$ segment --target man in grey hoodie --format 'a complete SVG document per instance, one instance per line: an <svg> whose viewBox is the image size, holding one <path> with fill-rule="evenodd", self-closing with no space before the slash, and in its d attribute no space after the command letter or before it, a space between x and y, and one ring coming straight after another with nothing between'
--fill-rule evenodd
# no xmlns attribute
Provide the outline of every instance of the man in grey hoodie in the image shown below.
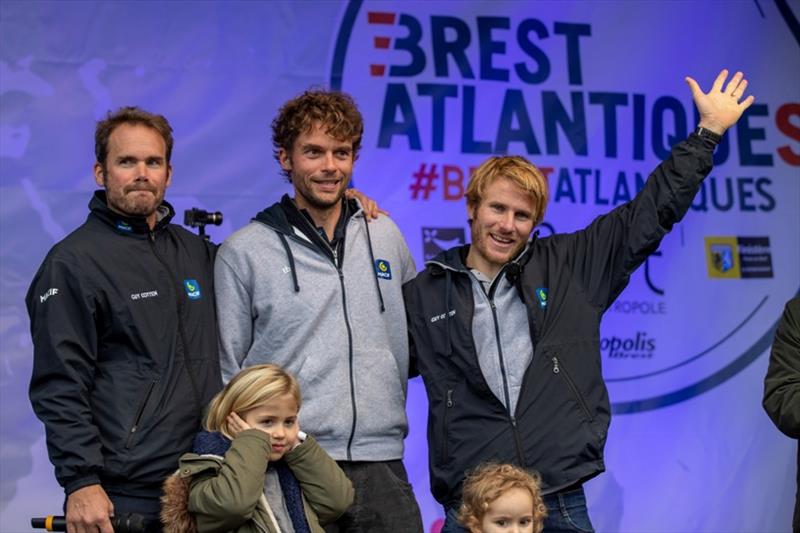
<svg viewBox="0 0 800 533"><path fill-rule="evenodd" d="M302 424L340 465L352 481L356 492L354 505L329 531L422 532L421 516L402 463L403 442L408 430L405 409L408 372L408 341L401 285L415 276L415 265L397 225L383 215L368 223L359 203L344 197L361 141L364 122L351 97L340 92L308 91L284 105L272 124L274 155L294 188L294 198L287 196L258 214L251 223L228 238L219 250L215 267L215 284L220 335L222 375L225 382L243 367L268 362L280 365L299 379L304 397Z"/></svg>

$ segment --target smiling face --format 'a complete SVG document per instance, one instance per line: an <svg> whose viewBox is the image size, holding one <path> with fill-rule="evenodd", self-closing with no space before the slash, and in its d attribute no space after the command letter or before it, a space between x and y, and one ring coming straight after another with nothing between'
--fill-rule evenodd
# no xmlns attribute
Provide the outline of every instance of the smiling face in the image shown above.
<svg viewBox="0 0 800 533"><path fill-rule="evenodd" d="M533 513L534 505L531 493L525 489L516 487L508 490L489 504L489 507L482 519L480 533L532 533L534 529Z"/></svg>
<svg viewBox="0 0 800 533"><path fill-rule="evenodd" d="M531 233L534 223L534 201L530 194L504 176L499 176L487 187L483 196L477 205L468 205L471 220L471 236L472 240L467 259L468 266L477 269L490 278L494 277L504 264L513 259L524 247Z"/></svg>
<svg viewBox="0 0 800 533"><path fill-rule="evenodd" d="M290 152L282 148L279 151L279 161L282 168L289 173L295 192L295 201L299 207L313 212L323 212L339 208L341 199L352 175L354 161L353 142L338 140L328 134L320 123L316 123L310 130L298 135Z"/></svg>
<svg viewBox="0 0 800 533"><path fill-rule="evenodd" d="M299 430L298 417L298 406L295 397L291 394L286 394L275 398L243 413L241 417L250 427L261 430L270 435L271 449L269 461L277 461L297 443Z"/></svg>
<svg viewBox="0 0 800 533"><path fill-rule="evenodd" d="M96 183L106 189L107 202L110 209L123 215L145 217L151 228L155 225L156 211L163 201L165 191L171 181L171 167L167 160L165 139L154 129L140 124L123 123L115 128L109 136L107 157L104 162L95 163L94 170Z"/></svg>

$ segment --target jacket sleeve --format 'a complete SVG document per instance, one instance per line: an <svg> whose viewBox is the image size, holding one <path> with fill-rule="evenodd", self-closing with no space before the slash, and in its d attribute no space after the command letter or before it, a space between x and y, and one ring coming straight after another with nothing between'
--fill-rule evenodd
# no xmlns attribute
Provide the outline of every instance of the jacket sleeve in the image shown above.
<svg viewBox="0 0 800 533"><path fill-rule="evenodd" d="M789 437L800 439L800 297L796 297L788 302L777 328L771 351L765 382L763 405L767 413L778 428Z"/></svg>
<svg viewBox="0 0 800 533"><path fill-rule="evenodd" d="M337 464L319 445L312 437L308 436L302 444L286 454L284 458L299 482L304 496L317 515L322 525L332 523L342 515L352 503L354 498L354 490L351 482Z"/></svg>
<svg viewBox="0 0 800 533"><path fill-rule="evenodd" d="M215 475L206 475L202 472L195 474L192 480L189 496L189 511L195 518L199 532L224 531L235 530L244 523L253 518L258 502L263 492L270 445L269 437L263 430L251 429L242 432L234 439ZM182 460L180 470L186 469L186 473L193 473L191 462ZM197 456L200 461L208 461L202 456Z"/></svg>
<svg viewBox="0 0 800 533"><path fill-rule="evenodd" d="M712 167L713 142L701 138L693 133L689 138L675 146L670 157L659 165L650 175L641 191L629 202L596 219L586 229L567 236L571 243L570 249L573 274L582 285L587 294L589 301L604 312L627 285L630 276L658 247L662 239L685 214L689 208L704 179Z"/></svg>
<svg viewBox="0 0 800 533"><path fill-rule="evenodd" d="M224 243L218 250L214 268L214 283L219 339L220 366L223 382L226 383L241 370L242 364L252 344L253 332L253 319L251 311L251 293L246 280L241 279L242 274L236 270L236 250Z"/></svg>
<svg viewBox="0 0 800 533"><path fill-rule="evenodd" d="M93 421L90 397L97 358L96 304L93 291L77 267L64 259L48 257L33 280L26 298L34 350L34 359L29 394L34 411L44 424L49 457L54 466L57 480L67 495L82 487L100 483L99 474L104 465L101 442L98 430Z"/></svg>

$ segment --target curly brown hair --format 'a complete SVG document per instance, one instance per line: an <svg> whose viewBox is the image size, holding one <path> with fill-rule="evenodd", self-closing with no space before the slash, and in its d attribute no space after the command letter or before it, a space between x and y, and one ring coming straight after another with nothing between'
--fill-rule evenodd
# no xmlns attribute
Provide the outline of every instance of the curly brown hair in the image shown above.
<svg viewBox="0 0 800 533"><path fill-rule="evenodd" d="M538 533L542 532L544 519L548 514L542 498L540 488L540 479L537 473L530 473L514 465L506 464L487 463L479 466L468 474L464 482L462 493L462 503L457 516L458 520L466 529L472 533L481 532L481 523L491 504L504 493L516 487L530 492L533 502L533 532Z"/></svg>
<svg viewBox="0 0 800 533"><path fill-rule="evenodd" d="M363 119L352 97L344 92L317 89L306 91L299 96L285 103L272 123L273 156L280 162L279 154L281 149L290 153L298 136L312 130L315 124L321 124L327 134L340 141L351 141L354 161L357 157L363 134ZM289 171L283 170L285 176L290 179Z"/></svg>
<svg viewBox="0 0 800 533"><path fill-rule="evenodd" d="M111 134L117 127L123 124L136 124L148 127L156 131L163 138L166 145L166 159L169 164L174 141L172 134L173 130L168 121L163 115L151 113L135 106L120 107L116 112L109 111L105 119L97 122L95 132L95 150L96 160L104 169L108 150L108 145Z"/></svg>

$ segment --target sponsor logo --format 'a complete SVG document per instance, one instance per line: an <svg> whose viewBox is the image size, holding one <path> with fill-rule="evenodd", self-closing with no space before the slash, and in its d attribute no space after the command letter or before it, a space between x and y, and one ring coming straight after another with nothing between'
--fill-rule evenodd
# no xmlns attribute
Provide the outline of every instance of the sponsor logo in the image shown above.
<svg viewBox="0 0 800 533"><path fill-rule="evenodd" d="M392 279L392 275L390 263L388 261L381 259L377 259L375 262L375 268L377 276L382 279L390 280Z"/></svg>
<svg viewBox="0 0 800 533"><path fill-rule="evenodd" d="M424 261L432 260L440 253L453 247L465 244L465 232L464 228L441 227L423 227L422 232Z"/></svg>
<svg viewBox="0 0 800 533"><path fill-rule="evenodd" d="M535 289L535 294L537 299L539 303L540 308L545 308L547 304L548 294L548 289L544 287L539 287Z"/></svg>
<svg viewBox="0 0 800 533"><path fill-rule="evenodd" d="M665 301L649 300L617 300L609 310L611 312L625 314L656 315L667 315L667 305Z"/></svg>
<svg viewBox="0 0 800 533"><path fill-rule="evenodd" d="M133 230L132 226L126 222L121 220L119 220L118 222L117 220L116 228L121 231L128 232L132 232Z"/></svg>
<svg viewBox="0 0 800 533"><path fill-rule="evenodd" d="M146 291L138 293L131 293L131 300L137 300L155 297L159 296L157 290L153 290L151 291Z"/></svg>
<svg viewBox="0 0 800 533"><path fill-rule="evenodd" d="M774 276L772 264L772 258L769 237L752 237L729 236L725 237L705 237L705 245L708 274L710 278L723 279L770 278Z"/></svg>
<svg viewBox="0 0 800 533"><path fill-rule="evenodd" d="M51 288L41 295L40 296L40 303L44 303L50 297L58 294L59 290L58 288Z"/></svg>
<svg viewBox="0 0 800 533"><path fill-rule="evenodd" d="M186 292L188 297L192 300L196 300L201 298L201 292L199 284L196 280L192 279L185 279L183 283Z"/></svg>
<svg viewBox="0 0 800 533"><path fill-rule="evenodd" d="M600 344L601 350L607 358L624 359L651 359L654 357L656 348L656 339L650 336L646 332L640 331L633 337L629 337L623 338L615 336L607 337L602 338Z"/></svg>

